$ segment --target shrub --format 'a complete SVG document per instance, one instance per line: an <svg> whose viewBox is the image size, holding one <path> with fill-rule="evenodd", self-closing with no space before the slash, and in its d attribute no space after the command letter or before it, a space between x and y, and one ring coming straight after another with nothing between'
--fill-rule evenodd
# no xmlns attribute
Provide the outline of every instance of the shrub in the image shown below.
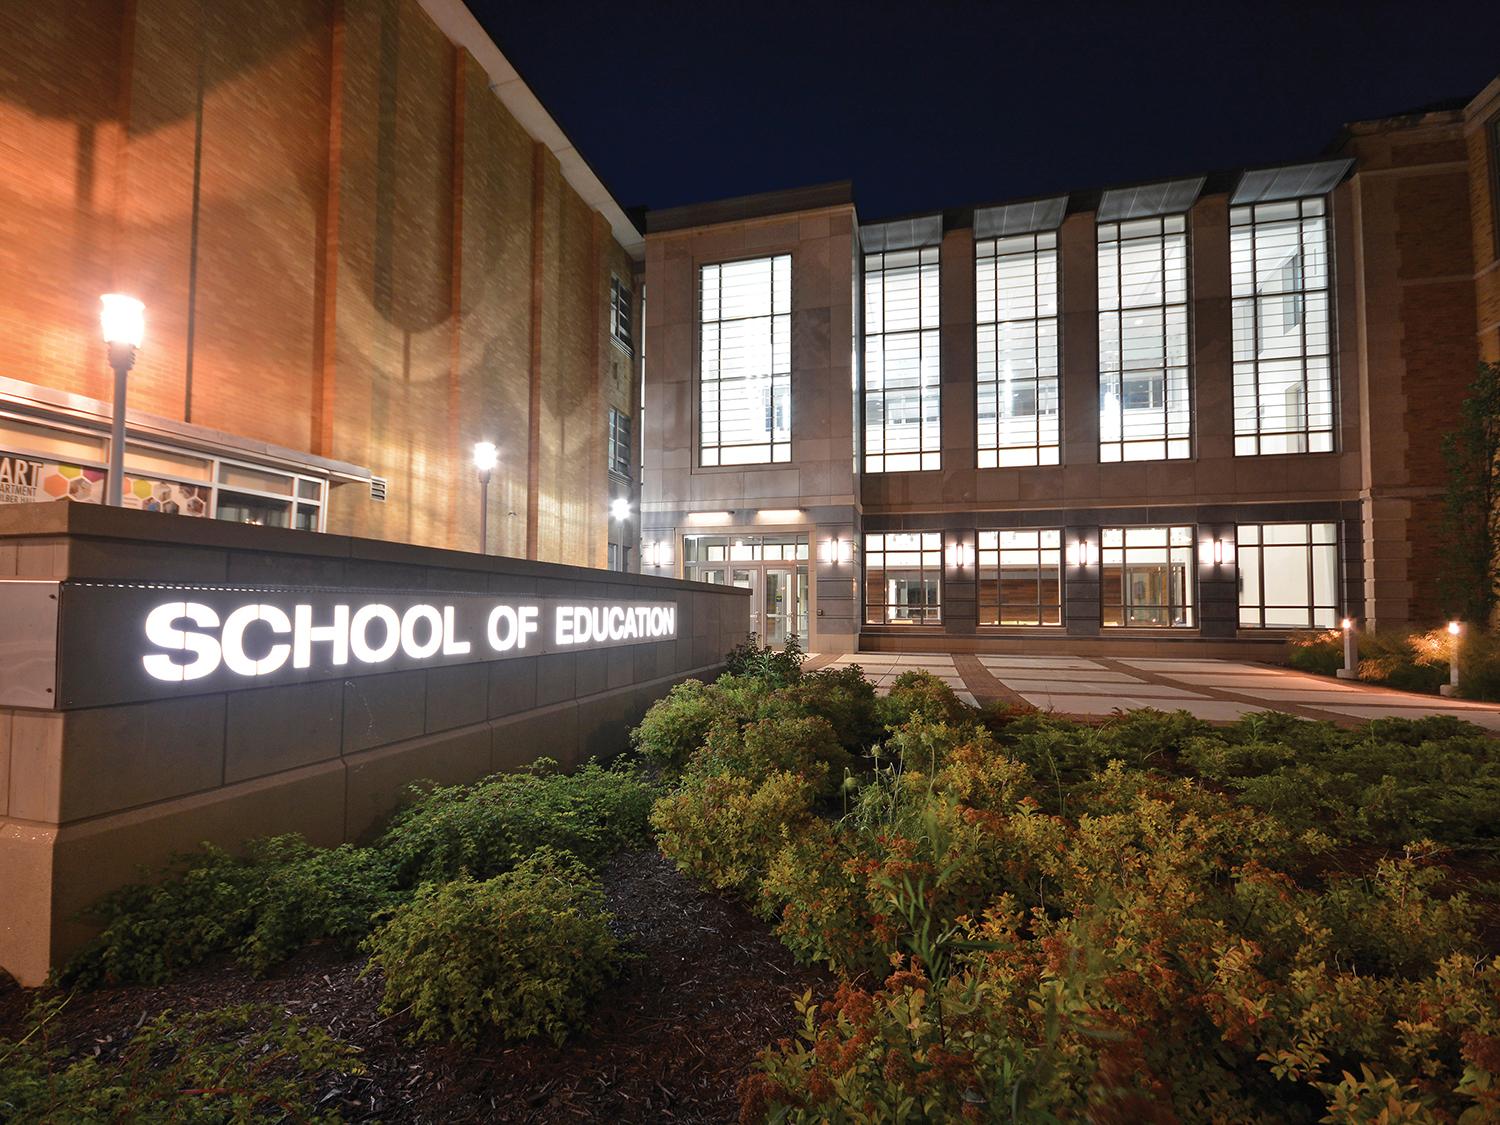
<svg viewBox="0 0 1500 1125"><path fill-rule="evenodd" d="M813 784L797 774L776 771L760 782L738 774L691 774L679 789L658 801L650 815L660 849L679 869L715 887L753 898L771 861L785 840L803 831L813 820L811 809L815 793Z"/></svg>
<svg viewBox="0 0 1500 1125"><path fill-rule="evenodd" d="M879 716L885 727L897 728L916 716L929 722L946 723L956 726L977 720L977 712L958 699L952 688L936 677L924 671L909 671L899 675L885 698L879 702L878 709Z"/></svg>
<svg viewBox="0 0 1500 1125"><path fill-rule="evenodd" d="M559 1044L581 1023L587 1002L617 975L624 961L621 944L611 931L601 888L586 867L571 857L544 847L509 871L480 883L463 874L445 884L424 883L410 903L401 907L366 940L372 956L366 973L379 966L386 978L382 1010L390 1014L410 1008L414 1039L450 1038L469 1044L486 1028L497 1028L506 1039L519 1040L543 1033Z"/></svg>
<svg viewBox="0 0 1500 1125"><path fill-rule="evenodd" d="M1295 669L1320 675L1333 676L1343 665L1343 636L1340 630L1330 629L1296 634L1288 638L1287 664Z"/></svg>
<svg viewBox="0 0 1500 1125"><path fill-rule="evenodd" d="M604 767L592 761L571 775L556 772L556 764L543 758L524 771L494 776L473 785L445 787L419 792L412 804L400 811L374 845L388 860L400 884L409 887L422 882L452 878L464 871L480 879L508 870L543 845L568 851L587 864L595 865L622 848L646 843L646 824L655 792L645 779L625 765Z"/></svg>
<svg viewBox="0 0 1500 1125"><path fill-rule="evenodd" d="M885 732L878 713L876 692L857 665L804 673L799 681L778 693L785 706L800 713L827 720L844 748L853 753L864 753L882 739Z"/></svg>
<svg viewBox="0 0 1500 1125"><path fill-rule="evenodd" d="M1459 653L1459 694L1465 698L1479 700L1500 701L1500 640L1492 634L1473 630L1464 632Z"/></svg>
<svg viewBox="0 0 1500 1125"><path fill-rule="evenodd" d="M758 784L778 772L795 774L810 782L819 794L828 795L836 790L852 760L839 741L832 726L822 717L774 717L754 721L742 727L727 722L719 724L710 731L705 747L689 763L689 773L736 773Z"/></svg>
<svg viewBox="0 0 1500 1125"><path fill-rule="evenodd" d="M0 1119L19 1122L112 1121L235 1122L290 1119L315 1122L340 1121L338 1113L315 1111L318 1076L333 1072L348 1075L362 1073L355 1051L322 1031L270 1006L243 1006L188 1013L164 1012L134 1029L121 1049L74 1056L51 1043L52 1027L65 1000L54 1000L34 1006L24 1034L15 1041L0 1040Z"/></svg>
<svg viewBox="0 0 1500 1125"><path fill-rule="evenodd" d="M726 657L725 671L728 675L749 677L762 680L772 687L785 687L797 682L802 677L802 666L805 656L797 637L791 637L782 649L758 645L758 635L752 633L748 640L735 647Z"/></svg>
<svg viewBox="0 0 1500 1125"><path fill-rule="evenodd" d="M632 744L647 761L669 774L680 772L688 760L703 744L709 731L722 714L722 696L719 690L696 679L689 679L673 687L665 697L654 703L631 734Z"/></svg>
<svg viewBox="0 0 1500 1125"><path fill-rule="evenodd" d="M369 929L371 915L397 900L389 868L380 855L346 845L332 850L317 849L295 834L252 841L240 857L206 844L200 852L174 858L159 881L129 885L106 897L88 915L102 923L102 932L58 974L61 981L87 987L107 983L160 983L177 970L217 953L229 952L256 972L263 972L307 942L324 937L352 949Z"/></svg>

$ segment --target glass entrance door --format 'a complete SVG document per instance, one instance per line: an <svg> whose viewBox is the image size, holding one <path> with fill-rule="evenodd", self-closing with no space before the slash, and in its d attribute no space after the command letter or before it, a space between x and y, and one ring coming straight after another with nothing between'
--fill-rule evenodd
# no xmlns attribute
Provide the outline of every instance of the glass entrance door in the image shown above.
<svg viewBox="0 0 1500 1125"><path fill-rule="evenodd" d="M762 630L760 607L757 591L758 568L750 567L730 567L730 585L751 591L751 631L759 634Z"/></svg>
<svg viewBox="0 0 1500 1125"><path fill-rule="evenodd" d="M795 580L795 571L791 568L768 567L764 568L765 584L764 614L765 624L764 643L777 647L783 647L791 636L798 633L798 602Z"/></svg>

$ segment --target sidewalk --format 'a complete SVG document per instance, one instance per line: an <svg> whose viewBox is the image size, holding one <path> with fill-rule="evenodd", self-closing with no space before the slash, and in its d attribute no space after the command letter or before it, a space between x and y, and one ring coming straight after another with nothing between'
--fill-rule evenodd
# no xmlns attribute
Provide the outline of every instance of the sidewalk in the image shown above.
<svg viewBox="0 0 1500 1125"><path fill-rule="evenodd" d="M1185 710L1208 721L1230 722L1248 713L1271 710L1352 726L1374 718L1450 715L1500 733L1500 705L1464 701L1399 691L1355 682L1334 680L1273 666L1214 659L1128 658L999 655L863 654L820 654L808 659L808 669L858 664L882 694L900 673L919 668L940 677L968 703L1022 702L1069 717L1092 718L1132 709Z"/></svg>

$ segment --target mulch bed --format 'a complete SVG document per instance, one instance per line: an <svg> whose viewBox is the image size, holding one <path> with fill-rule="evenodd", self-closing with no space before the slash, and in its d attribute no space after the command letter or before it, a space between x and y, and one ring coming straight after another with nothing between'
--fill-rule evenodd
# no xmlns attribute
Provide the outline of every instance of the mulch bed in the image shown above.
<svg viewBox="0 0 1500 1125"><path fill-rule="evenodd" d="M795 1032L795 999L810 988L819 998L832 993L830 977L796 965L763 924L732 902L704 893L651 850L618 855L601 873L610 907L639 958L615 986L598 998L586 1027L560 1048L545 1040L510 1045L496 1035L471 1049L406 1044L409 1027L401 1016L381 1017L378 973L359 979L364 959L346 960L329 948L309 948L270 977L257 979L231 963L200 966L164 986L103 989L75 996L61 1015L54 1040L82 1052L111 1048L146 1018L168 1009L187 1012L243 1003L274 1003L360 1048L366 1073L328 1087L322 1111L337 1107L349 1121L452 1122L666 1121L687 1122L731 1121L737 1117L736 1087L762 1047ZM15 1035L31 995L0 982L0 1038Z"/></svg>

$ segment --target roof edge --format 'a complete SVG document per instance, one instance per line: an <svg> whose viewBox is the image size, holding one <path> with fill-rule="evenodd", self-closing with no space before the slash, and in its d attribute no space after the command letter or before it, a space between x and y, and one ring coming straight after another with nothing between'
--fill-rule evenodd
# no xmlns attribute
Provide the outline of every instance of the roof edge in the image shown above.
<svg viewBox="0 0 1500 1125"><path fill-rule="evenodd" d="M645 217L647 235L751 219L764 218L838 206L854 206L852 181L843 180L648 211Z"/></svg>

